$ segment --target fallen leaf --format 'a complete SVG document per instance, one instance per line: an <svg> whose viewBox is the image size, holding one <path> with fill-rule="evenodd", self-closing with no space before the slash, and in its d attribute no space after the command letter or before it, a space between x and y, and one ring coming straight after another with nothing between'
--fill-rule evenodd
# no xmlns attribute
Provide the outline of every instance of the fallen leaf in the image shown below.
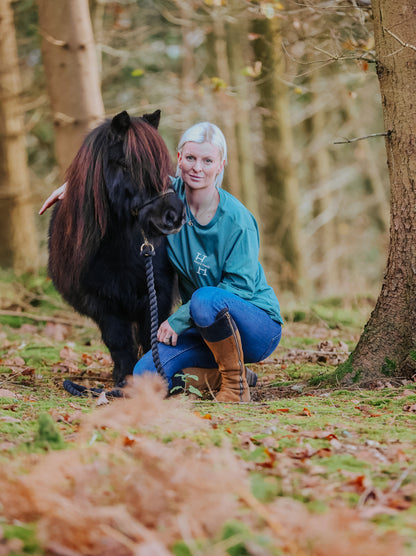
<svg viewBox="0 0 416 556"><path fill-rule="evenodd" d="M47 322L42 333L46 336L52 339L57 342L62 342L68 337L70 329L68 326L58 323Z"/></svg>
<svg viewBox="0 0 416 556"><path fill-rule="evenodd" d="M105 405L109 403L109 400L107 399L105 391L102 391L97 399L96 403L96 407L97 406Z"/></svg>
<svg viewBox="0 0 416 556"><path fill-rule="evenodd" d="M0 421L7 422L21 422L21 420L10 416L0 416Z"/></svg>
<svg viewBox="0 0 416 556"><path fill-rule="evenodd" d="M275 452L267 449L266 447L263 452L268 456L268 460L264 462L260 462L256 463L257 466L263 468L272 468L274 467L277 456Z"/></svg>
<svg viewBox="0 0 416 556"><path fill-rule="evenodd" d="M133 445L136 441L135 437L130 434L127 434L123 439L123 445L125 446L129 446Z"/></svg>
<svg viewBox="0 0 416 556"><path fill-rule="evenodd" d="M11 398L17 398L18 396L18 394L16 394L13 392L7 389L0 388L0 397Z"/></svg>
<svg viewBox="0 0 416 556"><path fill-rule="evenodd" d="M412 501L408 500L401 496L393 496L388 499L388 506L391 508L398 510L406 510L412 507Z"/></svg>
<svg viewBox="0 0 416 556"><path fill-rule="evenodd" d="M25 362L23 358L16 356L17 357L9 358L2 360L2 366L7 367L12 367L10 368L17 367L21 367L25 366Z"/></svg>
<svg viewBox="0 0 416 556"><path fill-rule="evenodd" d="M60 358L66 361L79 361L80 357L79 354L74 351L71 347L67 346L66 346L60 350Z"/></svg>

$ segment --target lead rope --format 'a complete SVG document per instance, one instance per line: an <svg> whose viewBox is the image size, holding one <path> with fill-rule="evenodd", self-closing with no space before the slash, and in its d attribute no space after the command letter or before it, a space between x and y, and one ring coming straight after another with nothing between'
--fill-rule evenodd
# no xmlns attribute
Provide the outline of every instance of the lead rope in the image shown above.
<svg viewBox="0 0 416 556"><path fill-rule="evenodd" d="M140 250L140 254L145 257L145 265L146 279L149 297L151 321L151 348L153 360L157 371L168 384L167 377L160 360L158 349L157 333L158 329L158 318L157 297L154 282L153 262L152 258L155 254L154 247L143 234L144 240ZM88 388L82 385L76 384L68 380L64 380L63 385L64 389L74 396L81 397L91 395L97 398L104 390L101 388ZM117 388L110 391L105 392L107 397L124 397L123 390Z"/></svg>
<svg viewBox="0 0 416 556"><path fill-rule="evenodd" d="M158 330L158 316L157 297L154 282L153 262L152 258L155 254L154 246L148 242L147 238L143 234L144 241L140 249L140 254L145 257L145 263L146 279L150 305L151 327L151 348L154 365L158 373L168 382L167 377L160 360L158 348L157 332Z"/></svg>

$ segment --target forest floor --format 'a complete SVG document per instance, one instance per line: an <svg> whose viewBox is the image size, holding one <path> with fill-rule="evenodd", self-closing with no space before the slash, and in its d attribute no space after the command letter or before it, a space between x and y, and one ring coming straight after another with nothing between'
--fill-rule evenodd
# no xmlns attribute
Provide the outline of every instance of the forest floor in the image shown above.
<svg viewBox="0 0 416 556"><path fill-rule="evenodd" d="M46 278L1 276L0 285L0 554L150 556L288 555L293 556L394 556L416 554L416 382L386 379L368 389L339 387L335 371L354 347L375 301L364 297L348 301L333 298L304 308L282 304L285 323L281 345L266 362L250 366L260 376L250 404L221 404L182 394L165 399L159 379L144 379L139 388L131 386L126 399L73 398L62 387L63 378L91 386L111 387L111 361L95 325L67 308Z"/></svg>

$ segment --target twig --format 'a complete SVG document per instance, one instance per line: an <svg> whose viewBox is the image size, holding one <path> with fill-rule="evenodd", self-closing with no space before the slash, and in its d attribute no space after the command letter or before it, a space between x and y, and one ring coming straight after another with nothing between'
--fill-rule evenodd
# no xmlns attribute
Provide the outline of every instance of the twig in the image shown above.
<svg viewBox="0 0 416 556"><path fill-rule="evenodd" d="M50 322L72 326L85 326L86 322L74 320L75 319L67 319L59 317L37 315L30 313L18 311L8 310L0 310L0 316L4 316L21 317L30 319L35 321L44 322L42 321Z"/></svg>
<svg viewBox="0 0 416 556"><path fill-rule="evenodd" d="M390 131L386 132L383 132L371 134L364 136L351 139L346 138L342 141L337 141L332 144L343 144L350 143L369 138L381 136L386 136L390 135Z"/></svg>
<svg viewBox="0 0 416 556"><path fill-rule="evenodd" d="M391 490L391 492L395 492L399 489L403 482L409 474L415 467L415 464L411 464L407 469L405 469L394 485Z"/></svg>
<svg viewBox="0 0 416 556"><path fill-rule="evenodd" d="M415 51L416 51L416 46L412 45L413 44L406 43L402 40L396 35L388 29L384 27L383 26L383 31L384 31L390 35L400 44L404 47L409 48Z"/></svg>
<svg viewBox="0 0 416 556"><path fill-rule="evenodd" d="M60 40L55 38L44 30L45 29L39 28L38 31L41 36L48 42L56 46L65 46L67 43L67 41Z"/></svg>
<svg viewBox="0 0 416 556"><path fill-rule="evenodd" d="M16 372L16 370L13 374L13 371L10 376L9 376L4 380L0 382L0 386L2 386L17 377L21 375L25 369L26 368L24 368L20 370Z"/></svg>

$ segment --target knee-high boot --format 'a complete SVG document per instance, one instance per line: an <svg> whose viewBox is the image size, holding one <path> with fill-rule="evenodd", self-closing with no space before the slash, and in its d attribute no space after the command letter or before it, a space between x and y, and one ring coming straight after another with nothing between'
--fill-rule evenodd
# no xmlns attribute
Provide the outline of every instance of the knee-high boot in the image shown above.
<svg viewBox="0 0 416 556"><path fill-rule="evenodd" d="M246 373L240 335L235 322L229 313L227 309L223 309L217 315L213 324L206 327L198 327L202 337L213 354L217 364L222 380L220 392L216 395L216 400L222 402L232 402L237 403L250 401L250 392L246 377Z"/></svg>

